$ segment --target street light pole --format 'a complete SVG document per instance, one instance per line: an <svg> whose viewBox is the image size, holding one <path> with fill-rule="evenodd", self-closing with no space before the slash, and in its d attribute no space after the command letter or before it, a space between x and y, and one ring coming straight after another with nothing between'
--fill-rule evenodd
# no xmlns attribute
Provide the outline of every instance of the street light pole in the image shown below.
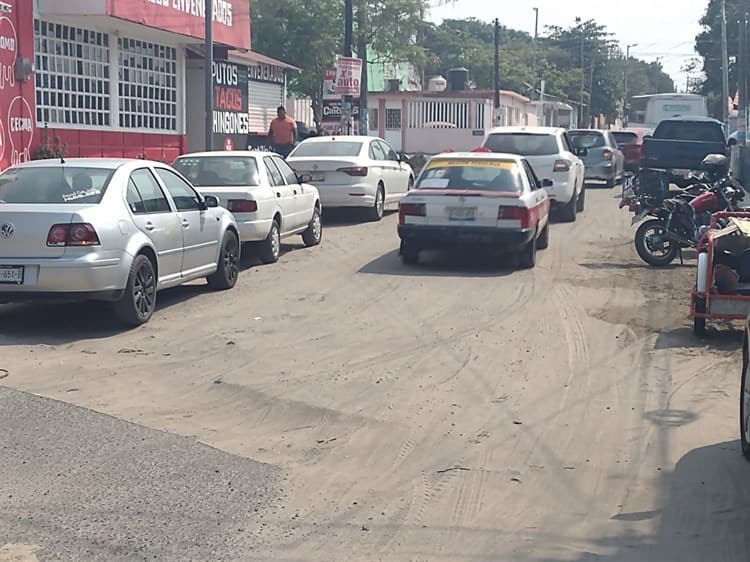
<svg viewBox="0 0 750 562"><path fill-rule="evenodd" d="M639 46L636 44L630 44L626 46L626 55L624 77L624 97L623 112L626 122L629 121L629 113L628 109L629 105L628 101L629 99L629 75L630 53L631 48Z"/></svg>
<svg viewBox="0 0 750 562"><path fill-rule="evenodd" d="M213 150L213 107L214 103L213 96L213 32L212 28L213 18L213 0L205 0L205 40L204 44L205 56L204 83L205 93L205 150L209 151Z"/></svg>
<svg viewBox="0 0 750 562"><path fill-rule="evenodd" d="M581 37L580 54L580 63L581 77L579 103L579 127L583 127L584 115L584 96L585 80L584 57L584 38L582 18L576 16L575 20L578 26Z"/></svg>
<svg viewBox="0 0 750 562"><path fill-rule="evenodd" d="M495 124L498 125L498 121L500 106L500 26L499 19L496 18L494 22L494 61L493 84L494 94Z"/></svg>
<svg viewBox="0 0 750 562"><path fill-rule="evenodd" d="M721 35L722 57L722 120L728 127L729 121L729 110L728 106L729 92L729 80L728 57L727 30L726 1L722 0L721 5Z"/></svg>
<svg viewBox="0 0 750 562"><path fill-rule="evenodd" d="M538 44L537 46L538 35L539 7L534 7L533 9L535 13L535 22L533 42L534 53L533 54L533 63L532 70L535 77L535 80L539 78L537 71L537 66ZM533 101L535 92L534 91L536 87L536 80L533 87L531 93L531 98Z"/></svg>

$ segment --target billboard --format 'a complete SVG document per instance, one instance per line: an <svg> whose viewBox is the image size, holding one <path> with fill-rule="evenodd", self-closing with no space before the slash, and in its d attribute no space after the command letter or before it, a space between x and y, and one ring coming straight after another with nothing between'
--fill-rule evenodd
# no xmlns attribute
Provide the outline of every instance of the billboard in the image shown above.
<svg viewBox="0 0 750 562"><path fill-rule="evenodd" d="M107 0L106 14L115 17L150 27L185 35L202 40L205 36L205 0ZM213 0L213 38L215 42L237 48L250 50L251 45L249 0Z"/></svg>
<svg viewBox="0 0 750 562"><path fill-rule="evenodd" d="M213 78L213 96L214 100L213 115L213 149L218 150L242 150L246 149L249 130L249 112L248 71L247 67L224 61L214 61L212 70Z"/></svg>

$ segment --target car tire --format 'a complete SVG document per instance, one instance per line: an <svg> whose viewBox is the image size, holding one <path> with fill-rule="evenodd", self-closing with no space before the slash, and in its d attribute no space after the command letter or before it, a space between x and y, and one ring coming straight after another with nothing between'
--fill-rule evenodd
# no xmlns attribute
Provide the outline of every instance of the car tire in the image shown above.
<svg viewBox="0 0 750 562"><path fill-rule="evenodd" d="M410 176L408 181L407 188L407 192L412 191L414 188L414 178Z"/></svg>
<svg viewBox="0 0 750 562"><path fill-rule="evenodd" d="M519 267L521 269L530 269L535 267L536 261L537 242L536 237L527 243L518 255Z"/></svg>
<svg viewBox="0 0 750 562"><path fill-rule="evenodd" d="M278 221L274 218L269 233L266 239L260 242L259 251L259 259L265 264L270 264L275 263L279 260L280 254L280 227Z"/></svg>
<svg viewBox="0 0 750 562"><path fill-rule="evenodd" d="M537 249L547 249L549 244L549 220L538 237L536 241Z"/></svg>
<svg viewBox="0 0 750 562"><path fill-rule="evenodd" d="M577 195L574 195L571 200L560 208L560 218L565 222L576 222L577 212L578 199Z"/></svg>
<svg viewBox="0 0 750 562"><path fill-rule="evenodd" d="M210 288L214 290L227 290L233 288L236 284L238 279L240 268L240 259L241 253L239 239L236 233L230 230L226 232L222 244L217 266L217 271L213 274L207 277L207 281Z"/></svg>
<svg viewBox="0 0 750 562"><path fill-rule="evenodd" d="M706 318L695 317L693 320L693 329L695 336L700 337L704 337L706 333ZM700 313L706 313L706 303L705 299L700 298L696 298L695 303L695 312Z"/></svg>
<svg viewBox="0 0 750 562"><path fill-rule="evenodd" d="M748 346L747 335L743 347L743 356L741 380L740 405L739 411L740 413L740 437L742 453L746 459L750 461L750 422L748 409L750 409L750 394L746 398L745 394L750 391L748 387L750 371L750 360Z"/></svg>
<svg viewBox="0 0 750 562"><path fill-rule="evenodd" d="M606 182L606 187L612 189L610 188L614 188L617 183L616 177L611 179L608 179Z"/></svg>
<svg viewBox="0 0 750 562"><path fill-rule="evenodd" d="M405 265L416 265L419 263L419 259L420 249L413 244L405 242L401 242L400 253L402 261Z"/></svg>
<svg viewBox="0 0 750 562"><path fill-rule="evenodd" d="M381 221L384 215L385 199L385 191L383 185L379 184L377 189L373 206L368 209L368 220L375 222Z"/></svg>
<svg viewBox="0 0 750 562"><path fill-rule="evenodd" d="M579 213L585 211L586 190L587 192L586 187L584 183L578 196L576 199L576 212Z"/></svg>
<svg viewBox="0 0 750 562"><path fill-rule="evenodd" d="M305 246L310 247L315 246L321 243L323 233L320 209L316 206L313 212L313 216L306 230L302 234L302 239Z"/></svg>
<svg viewBox="0 0 750 562"><path fill-rule="evenodd" d="M140 254L135 257L131 266L127 283L122 297L114 303L114 314L120 322L129 327L137 327L149 321L152 316L156 306L156 296L157 278L153 263L147 256Z"/></svg>

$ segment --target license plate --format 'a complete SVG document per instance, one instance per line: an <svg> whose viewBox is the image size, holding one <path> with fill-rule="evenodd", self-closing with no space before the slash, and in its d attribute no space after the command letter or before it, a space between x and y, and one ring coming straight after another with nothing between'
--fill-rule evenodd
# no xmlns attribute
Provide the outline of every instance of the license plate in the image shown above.
<svg viewBox="0 0 750 562"><path fill-rule="evenodd" d="M312 174L311 177L311 181L314 182L321 182L325 181L325 175L323 174Z"/></svg>
<svg viewBox="0 0 750 562"><path fill-rule="evenodd" d="M474 221L476 216L476 207L461 207L459 208L449 208L448 210L449 220L464 221Z"/></svg>
<svg viewBox="0 0 750 562"><path fill-rule="evenodd" d="M14 284L19 285L23 283L24 277L24 266L4 266L0 265L0 284Z"/></svg>

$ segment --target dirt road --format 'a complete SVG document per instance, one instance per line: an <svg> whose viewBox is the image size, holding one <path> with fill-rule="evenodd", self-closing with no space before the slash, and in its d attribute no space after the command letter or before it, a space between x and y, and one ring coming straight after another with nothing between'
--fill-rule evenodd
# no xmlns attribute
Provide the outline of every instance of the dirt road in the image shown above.
<svg viewBox="0 0 750 562"><path fill-rule="evenodd" d="M705 341L693 338L686 312L693 262L667 270L647 269L634 254L629 214L617 210L616 190L591 189L585 214L574 224L553 224L550 245L533 271L512 271L503 265L433 255L416 269L399 264L394 215L378 224L329 223L320 248L290 247L278 265L247 267L235 292L215 295L196 285L165 293L152 323L134 332L114 332L95 307L0 307L0 366L10 373L0 384L62 400L152 428L191 437L218 449L280 467L286 479L277 506L258 520L259 543L246 560L365 561L747 561L750 557L750 466L742 460L736 440L741 332L724 327Z"/></svg>

